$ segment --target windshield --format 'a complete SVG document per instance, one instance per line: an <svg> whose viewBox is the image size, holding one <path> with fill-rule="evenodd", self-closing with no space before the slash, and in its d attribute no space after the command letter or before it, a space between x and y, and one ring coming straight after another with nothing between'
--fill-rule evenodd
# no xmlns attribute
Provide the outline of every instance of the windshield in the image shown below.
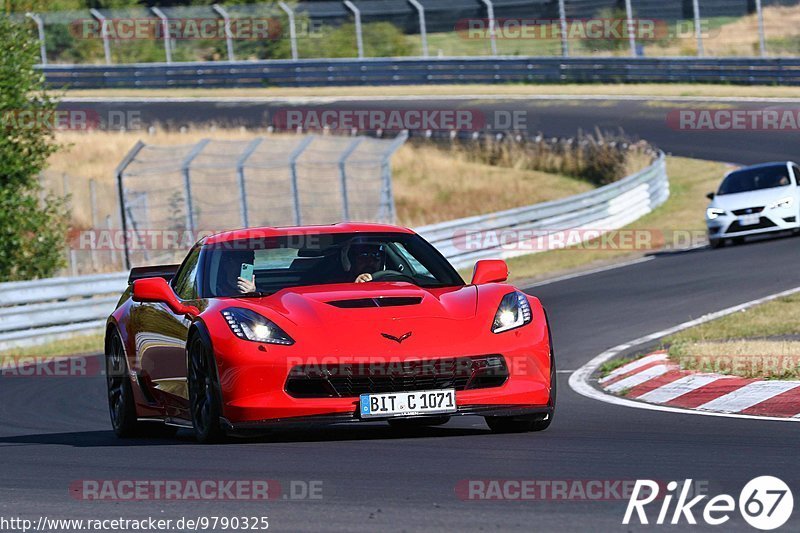
<svg viewBox="0 0 800 533"><path fill-rule="evenodd" d="M791 184L788 169L786 165L776 165L774 166L760 167L740 170L733 172L726 177L719 188L718 195L732 194L764 189L786 186Z"/></svg>
<svg viewBox="0 0 800 533"><path fill-rule="evenodd" d="M405 281L423 287L435 287L463 285L463 280L448 262L426 241L414 234L345 233L341 234L318 234L263 238L228 242L205 246L203 250L204 274L202 278L202 294L207 297L235 296L254 293L270 294L285 288L312 285L377 281ZM243 285L240 278L254 284Z"/></svg>

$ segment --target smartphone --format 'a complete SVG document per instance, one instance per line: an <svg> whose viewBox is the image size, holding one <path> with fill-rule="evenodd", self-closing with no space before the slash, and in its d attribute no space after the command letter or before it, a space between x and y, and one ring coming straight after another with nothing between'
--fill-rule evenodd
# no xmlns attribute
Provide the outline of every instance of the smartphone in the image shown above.
<svg viewBox="0 0 800 533"><path fill-rule="evenodd" d="M240 277L246 280L251 281L253 280L254 272L254 265L252 264L242 263L240 273Z"/></svg>

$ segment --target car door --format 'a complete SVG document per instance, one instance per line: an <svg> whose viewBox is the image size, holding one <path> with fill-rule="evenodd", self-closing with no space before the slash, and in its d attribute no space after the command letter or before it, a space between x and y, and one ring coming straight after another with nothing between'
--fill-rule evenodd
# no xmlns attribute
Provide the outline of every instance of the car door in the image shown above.
<svg viewBox="0 0 800 533"><path fill-rule="evenodd" d="M161 406L166 416L175 417L182 417L188 408L187 371L185 349L191 317L174 313L164 302L139 304L138 314L142 323L146 323L147 327L139 331L136 338L137 350L140 361L140 377L139 382L149 399ZM171 281L170 285L180 300L190 304L197 300L197 273L201 247L196 246L189 253Z"/></svg>

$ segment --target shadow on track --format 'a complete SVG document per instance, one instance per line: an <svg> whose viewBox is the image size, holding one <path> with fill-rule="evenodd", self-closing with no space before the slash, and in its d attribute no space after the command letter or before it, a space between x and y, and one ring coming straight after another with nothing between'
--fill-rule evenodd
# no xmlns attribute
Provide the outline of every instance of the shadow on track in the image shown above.
<svg viewBox="0 0 800 533"><path fill-rule="evenodd" d="M244 444L278 444L314 442L389 440L416 438L438 438L489 435L493 434L488 429L457 427L435 427L401 430L376 424L362 427L332 426L323 426L292 430L282 429L256 435L240 435L229 437L223 444L229 445ZM119 439L110 431L93 431L35 434L0 437L0 447L33 444L62 445L82 448L119 446L130 447L168 445L198 445L189 430L182 430L175 436Z"/></svg>

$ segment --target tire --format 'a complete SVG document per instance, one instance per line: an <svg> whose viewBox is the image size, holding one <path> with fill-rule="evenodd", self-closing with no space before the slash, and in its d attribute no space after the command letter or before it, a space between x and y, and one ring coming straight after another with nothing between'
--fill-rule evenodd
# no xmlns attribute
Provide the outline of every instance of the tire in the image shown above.
<svg viewBox="0 0 800 533"><path fill-rule="evenodd" d="M190 412L196 439L201 443L211 443L220 442L225 438L225 433L220 423L221 409L219 389L211 351L198 334L191 338L188 350L188 380Z"/></svg>
<svg viewBox="0 0 800 533"><path fill-rule="evenodd" d="M118 332L114 331L109 339L106 362L107 390L110 416L113 430L118 438L153 437L173 437L177 432L177 428L156 422L139 422L137 416L132 385L128 375L128 368L124 350Z"/></svg>
<svg viewBox="0 0 800 533"><path fill-rule="evenodd" d="M438 416L434 417L417 418L397 419L390 419L388 422L391 427L400 430L407 430L427 427L444 425L450 420L450 416Z"/></svg>
<svg viewBox="0 0 800 533"><path fill-rule="evenodd" d="M486 423L493 432L498 433L511 433L532 432L545 431L550 425L554 417L557 397L557 380L556 365L552 341L548 325L548 332L550 336L551 357L550 384L550 395L548 401L549 413L545 416L540 414L514 417L507 417L489 416L485 417Z"/></svg>
<svg viewBox="0 0 800 533"><path fill-rule="evenodd" d="M128 366L122 342L118 332L114 330L108 342L106 357L107 396L112 427L117 437L122 438L129 438L139 436L143 426L138 422L131 382L128 376Z"/></svg>
<svg viewBox="0 0 800 533"><path fill-rule="evenodd" d="M709 239L709 247L712 249L718 249L724 247L725 243L723 239L716 238L718 239Z"/></svg>

